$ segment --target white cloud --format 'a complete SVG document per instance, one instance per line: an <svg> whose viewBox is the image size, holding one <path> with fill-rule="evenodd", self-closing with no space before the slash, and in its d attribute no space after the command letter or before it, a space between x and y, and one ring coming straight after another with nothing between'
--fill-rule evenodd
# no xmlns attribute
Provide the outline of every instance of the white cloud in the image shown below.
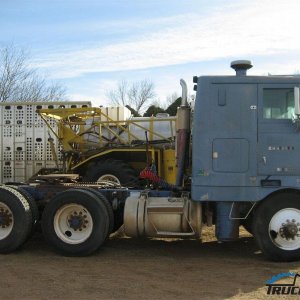
<svg viewBox="0 0 300 300"><path fill-rule="evenodd" d="M100 94L96 96L97 95L87 95L84 93L70 93L72 94L68 94L68 98L72 101L88 101L92 102L92 106L94 107L105 106L110 106L110 105L107 100L104 99Z"/></svg>
<svg viewBox="0 0 300 300"><path fill-rule="evenodd" d="M236 58L283 53L287 51L300 51L300 42L298 30L298 16L300 9L300 4L299 0L282 1L278 0L244 1L240 4L225 6L210 14L202 15L193 14L183 15L168 19L147 21L157 24L161 21L162 27L153 32L146 30L143 35L130 36L130 40L103 45L81 46L79 51L75 49L62 52L58 52L48 56L42 57L34 62L34 67L46 68L54 78L70 78L93 72L105 72L134 70L211 60L229 57L236 57Z"/></svg>
<svg viewBox="0 0 300 300"><path fill-rule="evenodd" d="M115 88L117 84L117 81L113 80L94 80L89 80L88 84L85 82L81 85L78 87L73 86L69 89L73 91L73 92L68 94L68 98L73 101L91 101L94 106L108 106L110 105L109 100L106 96L106 93L111 90Z"/></svg>

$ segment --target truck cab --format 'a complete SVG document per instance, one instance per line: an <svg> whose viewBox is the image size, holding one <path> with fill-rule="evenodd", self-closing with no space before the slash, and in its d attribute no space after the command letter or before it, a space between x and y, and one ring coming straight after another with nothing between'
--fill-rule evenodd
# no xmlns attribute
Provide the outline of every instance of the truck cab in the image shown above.
<svg viewBox="0 0 300 300"><path fill-rule="evenodd" d="M196 201L260 201L270 194L279 190L290 188L300 189L300 165L298 161L298 154L300 147L298 121L294 111L295 107L295 87L300 87L300 77L294 76L251 76L241 75L238 71L236 76L209 76L199 77L197 81L197 95L195 107L193 129L192 199Z"/></svg>
<svg viewBox="0 0 300 300"><path fill-rule="evenodd" d="M244 225L254 236L262 251L271 259L285 261L299 259L300 255L300 166L298 153L300 149L299 126L299 96L300 76L247 76L246 71L253 66L249 61L235 61L231 65L236 71L236 76L206 76L194 78L197 91L193 124L192 179L191 197L193 201L207 204L212 208L215 217L217 238L224 241L234 239L238 236L238 228L240 224Z"/></svg>

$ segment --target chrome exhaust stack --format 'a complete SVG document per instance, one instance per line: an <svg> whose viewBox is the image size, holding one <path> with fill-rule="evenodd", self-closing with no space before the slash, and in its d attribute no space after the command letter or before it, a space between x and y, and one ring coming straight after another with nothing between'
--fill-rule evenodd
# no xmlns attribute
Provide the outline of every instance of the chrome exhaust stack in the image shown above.
<svg viewBox="0 0 300 300"><path fill-rule="evenodd" d="M184 171L186 166L187 156L188 151L189 147L190 129L190 112L191 110L188 104L187 99L187 85L185 81L181 78L180 83L182 87L182 101L181 106L177 108L176 134L176 158L178 171L176 179L176 186L181 187L183 184Z"/></svg>

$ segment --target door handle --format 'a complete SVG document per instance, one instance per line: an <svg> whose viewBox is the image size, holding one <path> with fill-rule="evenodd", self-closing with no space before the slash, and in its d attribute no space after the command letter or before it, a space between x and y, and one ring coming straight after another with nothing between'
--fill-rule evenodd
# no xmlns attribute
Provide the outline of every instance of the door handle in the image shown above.
<svg viewBox="0 0 300 300"><path fill-rule="evenodd" d="M266 156L262 156L262 160L264 164L265 166L267 162L267 160Z"/></svg>

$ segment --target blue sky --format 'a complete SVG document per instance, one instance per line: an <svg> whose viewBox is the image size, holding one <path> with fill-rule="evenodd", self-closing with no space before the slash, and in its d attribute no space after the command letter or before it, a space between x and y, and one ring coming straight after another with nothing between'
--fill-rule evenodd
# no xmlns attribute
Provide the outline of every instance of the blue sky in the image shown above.
<svg viewBox="0 0 300 300"><path fill-rule="evenodd" d="M300 0L250 0L213 1L191 0L150 0L146 1L114 0L109 1L95 0L0 0L0 44L12 43L30 50L32 66L47 74L50 79L60 82L67 87L69 100L91 100L96 105L108 105L105 94L116 86L118 81L125 79L133 82L147 78L154 82L158 100L162 103L167 96L175 92L180 93L179 78L185 78L192 94L192 76L197 75L226 74L235 74L229 67L231 61L238 59L251 59L255 67L250 70L249 74L290 74L300 71L300 48L299 25Z"/></svg>

